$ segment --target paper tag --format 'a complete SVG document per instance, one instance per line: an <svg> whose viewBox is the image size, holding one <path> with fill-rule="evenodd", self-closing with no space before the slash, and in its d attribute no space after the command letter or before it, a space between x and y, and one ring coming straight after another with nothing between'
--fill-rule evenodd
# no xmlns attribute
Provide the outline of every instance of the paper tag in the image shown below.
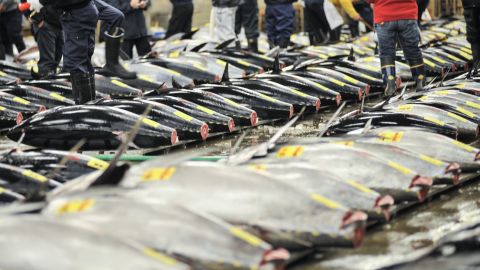
<svg viewBox="0 0 480 270"><path fill-rule="evenodd" d="M87 211L92 208L95 203L95 199L79 199L75 200L72 200L65 203L60 206L56 211L57 215L59 215L69 213L76 213L83 212Z"/></svg>
<svg viewBox="0 0 480 270"><path fill-rule="evenodd" d="M92 158L87 162L87 166L98 170L104 170L108 168L109 165L110 164L102 160L96 158Z"/></svg>
<svg viewBox="0 0 480 270"><path fill-rule="evenodd" d="M27 177L35 180L39 182L45 182L49 180L44 176L27 169L22 171L22 175L26 176Z"/></svg>
<svg viewBox="0 0 480 270"><path fill-rule="evenodd" d="M276 155L277 158L283 158L298 157L302 155L304 150L304 147L302 146L285 146L280 148Z"/></svg>
<svg viewBox="0 0 480 270"><path fill-rule="evenodd" d="M165 168L155 168L149 169L143 174L142 179L143 182L154 181L166 181L170 179L176 171L176 167L167 167Z"/></svg>

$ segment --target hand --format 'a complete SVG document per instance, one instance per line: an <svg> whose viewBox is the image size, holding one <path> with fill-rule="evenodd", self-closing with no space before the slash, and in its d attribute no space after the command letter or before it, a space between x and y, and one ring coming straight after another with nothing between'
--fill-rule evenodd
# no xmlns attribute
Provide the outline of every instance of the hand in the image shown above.
<svg viewBox="0 0 480 270"><path fill-rule="evenodd" d="M138 9L140 5L140 1L138 0L131 0L130 2L130 6L134 9Z"/></svg>
<svg viewBox="0 0 480 270"><path fill-rule="evenodd" d="M353 19L354 21L358 21L362 20L362 18L359 14L357 14L350 19Z"/></svg>
<svg viewBox="0 0 480 270"><path fill-rule="evenodd" d="M147 5L147 1L140 1L139 4L139 9L145 9Z"/></svg>
<svg viewBox="0 0 480 270"><path fill-rule="evenodd" d="M37 28L42 28L44 25L45 24L44 21L40 21L37 26L39 27Z"/></svg>

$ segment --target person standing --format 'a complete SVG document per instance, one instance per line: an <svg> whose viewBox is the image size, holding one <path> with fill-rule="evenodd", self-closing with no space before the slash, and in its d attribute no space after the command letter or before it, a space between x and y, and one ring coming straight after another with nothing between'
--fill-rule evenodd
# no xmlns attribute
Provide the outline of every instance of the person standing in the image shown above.
<svg viewBox="0 0 480 270"><path fill-rule="evenodd" d="M370 0L374 5L374 19L378 40L381 66L385 88L384 97L390 97L396 93L396 72L395 68L396 48L397 39L400 42L404 55L408 62L414 79L416 83L416 89L420 90L424 87L425 71L422 53L419 47L420 37L417 21L418 17L418 9L416 0Z"/></svg>
<svg viewBox="0 0 480 270"><path fill-rule="evenodd" d="M258 5L257 0L245 0L239 7L236 13L235 30L237 37L240 33L243 25L245 32L248 44L248 49L253 52L258 52L258 39L259 35L258 24Z"/></svg>
<svg viewBox="0 0 480 270"><path fill-rule="evenodd" d="M143 12L150 6L150 0L142 1L120 0L107 0L108 3L117 8L124 14L125 18L124 26L125 34L121 49L129 58L133 58L133 47L136 47L138 55L141 56L148 54L152 49L148 40L148 33Z"/></svg>
<svg viewBox="0 0 480 270"><path fill-rule="evenodd" d="M211 20L210 34L217 42L221 43L228 40L236 38L235 31L235 18L236 12L240 3L240 0L212 0L212 7L210 20Z"/></svg>
<svg viewBox="0 0 480 270"><path fill-rule="evenodd" d="M18 52L23 51L26 47L22 35L22 13L18 9L19 0L0 0L0 31L2 34L2 40L6 53L13 56L12 43L16 46Z"/></svg>
<svg viewBox="0 0 480 270"><path fill-rule="evenodd" d="M328 22L325 15L324 4L324 0L305 0L304 15L304 26L305 30L308 34L310 43L312 45L319 45L328 40L327 35L330 30Z"/></svg>
<svg viewBox="0 0 480 270"><path fill-rule="evenodd" d="M464 15L467 26L466 28L467 32L467 39L470 43L472 52L473 60L474 64L478 64L480 57L480 0L463 0Z"/></svg>
<svg viewBox="0 0 480 270"><path fill-rule="evenodd" d="M187 33L191 31L192 25L192 19L194 8L192 0L170 0L173 6L172 13L169 21L168 28L166 34L166 38L178 33Z"/></svg>
<svg viewBox="0 0 480 270"><path fill-rule="evenodd" d="M281 48L287 48L290 42L290 38L294 28L295 12L293 7L293 3L297 0L265 0L266 5L265 18L265 29L268 37L268 41L270 45L270 48L277 46Z"/></svg>
<svg viewBox="0 0 480 270"><path fill-rule="evenodd" d="M415 0L417 1L418 11L418 24L420 27L421 23L421 19L423 14L426 10L428 6L429 2L429 0Z"/></svg>
<svg viewBox="0 0 480 270"><path fill-rule="evenodd" d="M371 8L369 2L368 4L365 0L361 0L353 4L353 6L359 15L363 18L365 24L366 23L370 25L365 28L367 33L371 31L371 27L372 27L374 23L373 20L373 11ZM357 21L352 21L349 25L353 37L355 37L359 35L359 22Z"/></svg>

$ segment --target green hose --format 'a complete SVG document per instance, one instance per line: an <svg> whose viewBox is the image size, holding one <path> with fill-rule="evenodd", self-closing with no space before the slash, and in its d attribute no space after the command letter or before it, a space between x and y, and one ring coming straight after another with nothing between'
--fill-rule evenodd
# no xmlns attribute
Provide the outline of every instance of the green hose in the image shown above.
<svg viewBox="0 0 480 270"><path fill-rule="evenodd" d="M131 155L125 154L127 155L122 155L120 159L121 161L134 162L141 162L151 160L157 158L157 156L136 155ZM221 156L199 156L201 157L197 157L190 159L193 161L206 161L215 162L225 157ZM114 155L96 155L93 157L106 161L111 161L114 157Z"/></svg>

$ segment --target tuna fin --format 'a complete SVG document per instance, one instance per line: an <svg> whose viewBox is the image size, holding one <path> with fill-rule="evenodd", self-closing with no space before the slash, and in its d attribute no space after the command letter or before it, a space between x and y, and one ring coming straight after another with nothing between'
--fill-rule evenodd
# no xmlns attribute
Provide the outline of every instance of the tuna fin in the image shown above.
<svg viewBox="0 0 480 270"><path fill-rule="evenodd" d="M232 38L232 39L227 40L221 43L215 47L215 50L222 50L228 47L231 43L235 41L236 38Z"/></svg>
<svg viewBox="0 0 480 270"><path fill-rule="evenodd" d="M198 32L199 29L197 27L197 29L184 33L181 38L183 40L188 39L192 39L193 35Z"/></svg>
<svg viewBox="0 0 480 270"><path fill-rule="evenodd" d="M250 147L243 150L235 154L230 156L226 162L230 165L237 165L242 164L250 160L255 157L263 157L267 155L269 150L274 149L275 145L278 140L291 126L295 124L304 112L306 108L305 105L300 112L293 118L278 130L268 141L255 146Z"/></svg>
<svg viewBox="0 0 480 270"><path fill-rule="evenodd" d="M318 134L317 136L320 137L322 137L328 130L332 124L338 117L341 112L345 106L346 104L345 100L338 108L336 111L329 120Z"/></svg>
<svg viewBox="0 0 480 270"><path fill-rule="evenodd" d="M349 55L347 59L350 61L351 61L355 62L356 60L356 59L354 55L354 51L353 47L351 47Z"/></svg>
<svg viewBox="0 0 480 270"><path fill-rule="evenodd" d="M365 125L362 131L361 130L361 134L367 134L372 128L372 123L373 119L371 118L370 118Z"/></svg>
<svg viewBox="0 0 480 270"><path fill-rule="evenodd" d="M178 89L182 89L183 87L175 80L173 76L172 77L172 87Z"/></svg>
<svg viewBox="0 0 480 270"><path fill-rule="evenodd" d="M276 53L278 54L276 54L273 66L273 70L272 73L275 74L280 74L281 72L279 56L279 52Z"/></svg>
<svg viewBox="0 0 480 270"><path fill-rule="evenodd" d="M230 63L226 62L224 71L222 77L221 81L222 83L226 83L226 84L230 83L229 72L229 64Z"/></svg>
<svg viewBox="0 0 480 270"><path fill-rule="evenodd" d="M203 48L205 47L207 43L202 43L196 46L189 50L192 52L198 52ZM185 49L187 48L185 45Z"/></svg>
<svg viewBox="0 0 480 270"><path fill-rule="evenodd" d="M277 46L273 48L265 54L268 57L273 57L279 53L280 48L281 47Z"/></svg>

